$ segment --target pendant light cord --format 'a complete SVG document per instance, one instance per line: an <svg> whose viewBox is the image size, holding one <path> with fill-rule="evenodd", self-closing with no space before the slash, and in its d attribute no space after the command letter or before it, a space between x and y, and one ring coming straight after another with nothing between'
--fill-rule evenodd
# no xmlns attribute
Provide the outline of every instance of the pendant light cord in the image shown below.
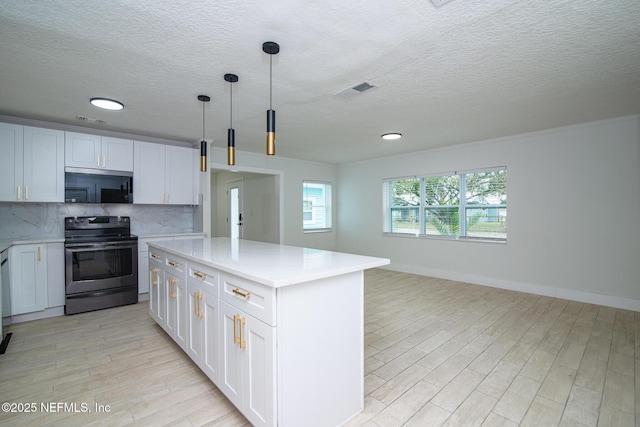
<svg viewBox="0 0 640 427"><path fill-rule="evenodd" d="M203 132L203 136L202 140L205 141L205 104L204 102L202 103L203 107L203 120L202 124Z"/></svg>
<svg viewBox="0 0 640 427"><path fill-rule="evenodd" d="M230 128L233 128L232 122L233 108L232 94L233 92L233 84L234 83L230 82Z"/></svg>
<svg viewBox="0 0 640 427"><path fill-rule="evenodd" d="M270 86L269 95L270 103L269 108L272 109L272 64L273 54L269 55L270 61Z"/></svg>

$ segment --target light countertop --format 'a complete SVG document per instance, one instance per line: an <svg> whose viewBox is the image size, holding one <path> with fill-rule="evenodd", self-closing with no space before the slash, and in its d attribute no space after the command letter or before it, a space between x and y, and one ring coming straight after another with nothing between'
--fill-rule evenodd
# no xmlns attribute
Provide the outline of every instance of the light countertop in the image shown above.
<svg viewBox="0 0 640 427"><path fill-rule="evenodd" d="M0 238L0 252L4 251L10 247L15 245L28 244L55 243L64 243L65 240L64 236L53 235L49 236L43 235L45 236L25 236L9 238ZM138 235L139 239L150 238L156 238L193 237L193 238L200 237L200 238L205 234L201 233L160 233L156 234Z"/></svg>
<svg viewBox="0 0 640 427"><path fill-rule="evenodd" d="M0 239L0 252L2 252L10 247L14 245L27 244L52 243L64 243L64 236L31 236L29 237L22 237L6 238Z"/></svg>
<svg viewBox="0 0 640 427"><path fill-rule="evenodd" d="M200 237L204 237L205 234L201 232L195 232L193 233L147 233L137 234L139 239L157 239L167 237L172 237L170 238L177 237L191 237L195 238Z"/></svg>
<svg viewBox="0 0 640 427"><path fill-rule="evenodd" d="M149 247L154 248L201 263L220 270L275 288L316 280L382 266L390 264L390 259L350 254L314 249L227 238L194 239L154 242L149 242Z"/></svg>

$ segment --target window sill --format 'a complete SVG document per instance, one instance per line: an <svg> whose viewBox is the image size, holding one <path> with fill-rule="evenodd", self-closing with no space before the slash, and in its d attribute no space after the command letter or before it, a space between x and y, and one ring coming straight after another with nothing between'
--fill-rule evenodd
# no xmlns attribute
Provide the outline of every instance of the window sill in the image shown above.
<svg viewBox="0 0 640 427"><path fill-rule="evenodd" d="M422 235L406 233L391 233L383 232L384 237L416 238L421 239L435 240L454 241L464 242L481 243L489 243L506 244L508 239L473 238L475 237L455 237L432 235Z"/></svg>
<svg viewBox="0 0 640 427"><path fill-rule="evenodd" d="M307 233L311 234L318 233L325 233L332 232L332 229L311 229L307 230L303 230L303 233L307 234Z"/></svg>

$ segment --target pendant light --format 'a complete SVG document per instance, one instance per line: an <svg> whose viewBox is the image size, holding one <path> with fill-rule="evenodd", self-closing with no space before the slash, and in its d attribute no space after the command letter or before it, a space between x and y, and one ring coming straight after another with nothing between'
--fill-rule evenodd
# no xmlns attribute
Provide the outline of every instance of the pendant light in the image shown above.
<svg viewBox="0 0 640 427"><path fill-rule="evenodd" d="M227 139L228 143L227 147L228 161L228 165L235 165L235 130L233 129L232 116L232 110L233 106L232 101L233 83L238 82L238 76L234 74L224 74L224 80L230 83L230 123L228 131Z"/></svg>
<svg viewBox="0 0 640 427"><path fill-rule="evenodd" d="M272 108L272 61L273 55L278 54L280 47L276 42L264 42L262 48L264 52L270 55L270 66L269 99L269 109L267 112L267 127L266 150L266 155L275 155L275 112Z"/></svg>
<svg viewBox="0 0 640 427"><path fill-rule="evenodd" d="M202 123L203 133L202 139L200 145L200 172L207 172L207 143L205 139L205 103L210 102L210 97L206 95L198 95L197 99L202 102L203 119Z"/></svg>

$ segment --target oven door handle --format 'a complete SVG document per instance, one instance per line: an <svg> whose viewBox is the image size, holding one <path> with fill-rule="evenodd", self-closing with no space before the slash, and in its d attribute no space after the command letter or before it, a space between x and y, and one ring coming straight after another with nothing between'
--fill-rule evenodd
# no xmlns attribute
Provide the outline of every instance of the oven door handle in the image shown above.
<svg viewBox="0 0 640 427"><path fill-rule="evenodd" d="M65 244L65 250L76 251L102 250L109 249L119 249L134 248L137 246L137 242L133 243L128 242L126 243L100 242L102 243L84 244Z"/></svg>

